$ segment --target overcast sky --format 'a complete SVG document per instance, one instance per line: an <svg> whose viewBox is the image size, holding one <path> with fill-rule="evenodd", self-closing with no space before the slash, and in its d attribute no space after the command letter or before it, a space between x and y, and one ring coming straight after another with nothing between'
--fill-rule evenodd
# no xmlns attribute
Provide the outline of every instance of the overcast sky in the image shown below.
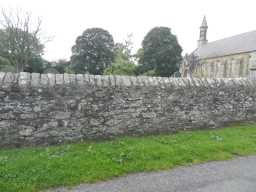
<svg viewBox="0 0 256 192"><path fill-rule="evenodd" d="M19 8L31 11L34 17L41 16L43 21L43 29L46 35L54 37L52 41L46 45L44 57L49 60L68 59L71 54L71 48L75 41L76 37L82 33L85 29L93 27L100 27L106 29L113 35L115 42L121 42L126 38L127 34L133 33L134 50L139 48L144 37L149 30L156 26L166 26L172 28L172 33L176 35L180 44L183 48L183 53L190 52L196 48L197 42L199 35L199 27L202 21L204 15L206 15L208 24L208 40L212 41L252 30L256 30L256 24L255 20L256 16L256 0L158 0L0 0L0 6L6 8Z"/></svg>

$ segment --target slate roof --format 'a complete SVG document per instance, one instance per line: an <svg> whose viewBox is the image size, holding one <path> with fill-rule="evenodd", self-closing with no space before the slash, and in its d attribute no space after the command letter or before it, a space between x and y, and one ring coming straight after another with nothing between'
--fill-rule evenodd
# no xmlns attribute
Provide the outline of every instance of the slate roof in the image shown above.
<svg viewBox="0 0 256 192"><path fill-rule="evenodd" d="M208 43L195 50L195 53L198 54L201 59L207 58L211 58L235 54L249 52L256 51L256 30L234 36L227 38Z"/></svg>

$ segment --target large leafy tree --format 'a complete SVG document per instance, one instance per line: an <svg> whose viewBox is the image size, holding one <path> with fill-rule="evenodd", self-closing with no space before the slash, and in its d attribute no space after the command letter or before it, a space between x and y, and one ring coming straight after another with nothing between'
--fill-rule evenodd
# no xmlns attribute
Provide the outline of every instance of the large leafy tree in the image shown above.
<svg viewBox="0 0 256 192"><path fill-rule="evenodd" d="M71 66L70 68L75 72L78 73L103 74L105 68L106 68L112 64L114 56L114 41L112 35L107 31L103 29L99 28L92 28L85 30L81 36L77 37L76 44L72 47Z"/></svg>
<svg viewBox="0 0 256 192"><path fill-rule="evenodd" d="M41 20L39 19L35 22L31 19L31 14L27 12L17 11L9 10L11 11L1 10L0 19L0 25L2 28L0 31L0 56L7 59L10 63L16 70L17 72L34 70L36 70L32 72L41 72L41 66L36 65L41 65L42 61L41 57L43 53L44 46L41 42L40 34L41 30Z"/></svg>
<svg viewBox="0 0 256 192"><path fill-rule="evenodd" d="M149 71L154 71L154 75L165 76L170 76L178 70L179 65L182 60L181 52L182 54L182 49L177 40L176 36L171 33L171 29L167 27L156 27L151 30L148 33L145 37L142 43L143 51L139 59L139 69L140 73L145 73Z"/></svg>

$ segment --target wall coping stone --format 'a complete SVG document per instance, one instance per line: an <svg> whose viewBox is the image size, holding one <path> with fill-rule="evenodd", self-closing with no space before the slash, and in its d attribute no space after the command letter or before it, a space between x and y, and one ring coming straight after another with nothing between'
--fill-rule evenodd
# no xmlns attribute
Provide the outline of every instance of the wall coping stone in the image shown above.
<svg viewBox="0 0 256 192"><path fill-rule="evenodd" d="M115 87L115 86L120 87L153 86L159 86L164 87L168 85L178 86L209 86L219 84L219 83L234 84L234 83L246 85L254 84L256 83L253 79L247 78L218 78L214 79L206 78L201 79L197 78L177 78L159 77L137 76L103 75L76 74L66 74L68 73L60 74L48 74L30 73L24 72L16 73L4 72L0 72L0 86L6 86L11 85L17 83L21 87L28 87L26 86L39 87L43 86L46 87L52 87L56 85L77 85L81 86L85 85L89 85L101 87L106 87L110 86Z"/></svg>

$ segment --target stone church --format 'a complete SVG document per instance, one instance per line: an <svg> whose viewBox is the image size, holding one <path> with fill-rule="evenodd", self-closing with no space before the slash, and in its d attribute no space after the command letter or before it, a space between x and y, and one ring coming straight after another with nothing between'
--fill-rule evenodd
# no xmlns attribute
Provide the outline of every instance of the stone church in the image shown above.
<svg viewBox="0 0 256 192"><path fill-rule="evenodd" d="M194 77L217 78L228 78L247 77L256 76L256 31L253 31L226 38L212 42L208 42L207 37L207 31L208 27L207 22L205 16L202 23L200 30L200 37L198 41L198 45L196 50L192 54L184 56L184 61L180 69L181 75L184 77Z"/></svg>

